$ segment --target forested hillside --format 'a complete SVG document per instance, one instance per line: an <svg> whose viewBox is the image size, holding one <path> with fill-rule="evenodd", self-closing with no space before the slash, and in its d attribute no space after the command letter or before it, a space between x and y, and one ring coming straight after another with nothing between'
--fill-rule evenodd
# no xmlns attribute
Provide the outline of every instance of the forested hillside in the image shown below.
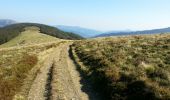
<svg viewBox="0 0 170 100"><path fill-rule="evenodd" d="M31 23L21 23L19 24L15 24L7 26L3 28L0 28L0 44L4 43L19 35L23 30L24 32L24 28L28 26L36 26L40 28L40 32L46 34L62 39L69 39L73 40L78 39L82 39L82 37L75 34L61 31L58 29L54 27L49 26L41 24Z"/></svg>

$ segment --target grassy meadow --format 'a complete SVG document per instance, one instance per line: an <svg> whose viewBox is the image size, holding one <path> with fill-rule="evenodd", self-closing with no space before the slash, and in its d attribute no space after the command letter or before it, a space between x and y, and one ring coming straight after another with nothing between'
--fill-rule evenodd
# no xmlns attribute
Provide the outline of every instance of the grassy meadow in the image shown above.
<svg viewBox="0 0 170 100"><path fill-rule="evenodd" d="M170 99L170 34L158 34L156 35L126 36L118 37L98 38L75 42L72 47L75 53L79 57L80 62L83 62L83 66L81 69L84 73L87 76L94 86L96 90L101 92L107 99L112 100L145 100L143 99L150 100L166 100Z"/></svg>

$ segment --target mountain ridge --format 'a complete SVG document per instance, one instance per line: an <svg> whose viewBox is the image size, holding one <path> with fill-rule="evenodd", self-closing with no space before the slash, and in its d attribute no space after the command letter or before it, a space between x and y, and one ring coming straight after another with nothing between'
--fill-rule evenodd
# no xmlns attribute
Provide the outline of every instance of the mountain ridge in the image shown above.
<svg viewBox="0 0 170 100"><path fill-rule="evenodd" d="M0 19L0 27L4 27L9 25L17 23L16 21L9 19Z"/></svg>
<svg viewBox="0 0 170 100"><path fill-rule="evenodd" d="M67 32L71 32L79 35L83 37L88 38L101 34L102 32L92 29L85 28L78 26L69 26L61 25L57 25L56 27L61 30Z"/></svg>
<svg viewBox="0 0 170 100"><path fill-rule="evenodd" d="M96 37L104 37L115 36L128 35L134 35L147 34L155 34L162 33L166 33L170 32L170 27L166 27L168 28L153 29L149 30L138 31L124 32L110 33L105 33L95 36Z"/></svg>

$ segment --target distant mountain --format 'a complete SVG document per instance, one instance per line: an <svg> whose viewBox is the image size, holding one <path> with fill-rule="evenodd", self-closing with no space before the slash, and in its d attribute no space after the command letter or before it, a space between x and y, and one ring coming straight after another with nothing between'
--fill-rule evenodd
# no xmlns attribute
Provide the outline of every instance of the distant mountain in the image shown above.
<svg viewBox="0 0 170 100"><path fill-rule="evenodd" d="M105 34L116 33L122 33L133 32L130 30L116 30L112 31L109 31L101 34Z"/></svg>
<svg viewBox="0 0 170 100"><path fill-rule="evenodd" d="M0 19L0 27L8 26L9 25L17 23L16 22L16 21L8 19Z"/></svg>
<svg viewBox="0 0 170 100"><path fill-rule="evenodd" d="M76 40L77 39L83 39L82 37L76 34L71 33L69 32L65 32L60 30L55 27L50 26L41 24L33 23L16 23L18 24L14 24L6 26L2 28L0 28L0 44L7 42L12 39L19 35L24 29L25 27L34 26L38 27L40 28L40 32L43 34L51 35L52 36L62 39Z"/></svg>
<svg viewBox="0 0 170 100"><path fill-rule="evenodd" d="M92 37L98 35L102 33L102 32L96 30L84 28L76 26L67 26L60 25L56 26L57 28L63 31L67 32L71 32L79 35L86 38Z"/></svg>
<svg viewBox="0 0 170 100"><path fill-rule="evenodd" d="M170 32L170 27L167 28L157 29L150 30L138 31L122 32L115 32L105 33L95 36L96 37L104 37L113 36L126 35L133 35L146 34L153 34L162 33L166 33Z"/></svg>

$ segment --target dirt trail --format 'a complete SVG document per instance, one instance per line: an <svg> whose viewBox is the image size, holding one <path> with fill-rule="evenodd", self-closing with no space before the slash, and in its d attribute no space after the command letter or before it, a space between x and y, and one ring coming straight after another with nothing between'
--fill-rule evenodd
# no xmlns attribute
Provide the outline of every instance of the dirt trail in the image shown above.
<svg viewBox="0 0 170 100"><path fill-rule="evenodd" d="M53 57L53 61L52 63L48 63L47 62L46 67L42 67L41 70L42 72L38 74L30 91L29 100L45 100L44 95L43 97L45 90L45 83L47 78L47 74L49 70L53 63L52 79L51 84L51 94L52 94L50 98L52 100L100 100L96 98L95 99L95 94L93 99L90 97L86 90L85 92L82 88L86 84L82 83L82 79L83 80L80 74L76 69L76 67L71 59L70 60L69 53L69 45L70 47L71 43L66 43L61 45L54 50L55 51L51 56L52 59ZM91 89L84 89L87 90L91 93ZM86 86L86 88L91 88L88 86ZM93 96L93 93L92 94Z"/></svg>
<svg viewBox="0 0 170 100"><path fill-rule="evenodd" d="M54 100L88 100L88 95L84 92L81 90L81 86L80 82L81 78L79 73L76 71L76 67L75 66L71 60L69 56L68 49L69 51L69 44L62 46L62 48L59 57L56 57L55 60L55 66L53 72L52 90L52 95L51 99Z"/></svg>

